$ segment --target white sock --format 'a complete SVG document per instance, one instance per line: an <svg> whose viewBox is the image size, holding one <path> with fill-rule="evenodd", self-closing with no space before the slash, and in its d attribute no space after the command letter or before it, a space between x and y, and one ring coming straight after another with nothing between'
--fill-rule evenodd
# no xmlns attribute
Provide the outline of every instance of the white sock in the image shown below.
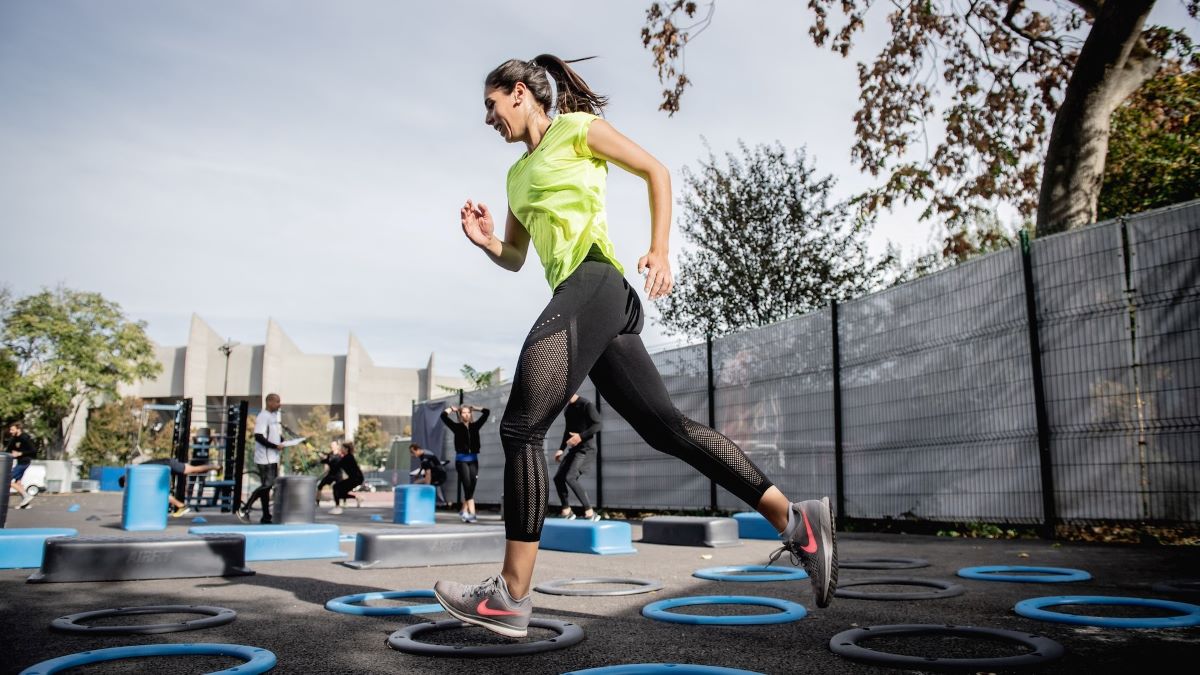
<svg viewBox="0 0 1200 675"><path fill-rule="evenodd" d="M790 541L796 529L800 526L800 522L796 517L795 510L789 506L788 513L788 521L783 532L780 535L781 540L785 541Z"/></svg>

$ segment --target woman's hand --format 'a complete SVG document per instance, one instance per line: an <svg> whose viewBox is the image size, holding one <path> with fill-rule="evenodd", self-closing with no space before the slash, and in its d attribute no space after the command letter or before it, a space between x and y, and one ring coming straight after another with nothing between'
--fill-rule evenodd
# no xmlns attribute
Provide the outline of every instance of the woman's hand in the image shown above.
<svg viewBox="0 0 1200 675"><path fill-rule="evenodd" d="M485 204L475 204L468 199L460 211L460 215L463 232L471 242L480 247L486 247L494 237L494 223L490 212Z"/></svg>
<svg viewBox="0 0 1200 675"><path fill-rule="evenodd" d="M645 291L649 299L654 300L669 294L673 287L673 278L668 259L666 253L659 253L652 250L644 256L640 258L637 265L638 273L646 275Z"/></svg>

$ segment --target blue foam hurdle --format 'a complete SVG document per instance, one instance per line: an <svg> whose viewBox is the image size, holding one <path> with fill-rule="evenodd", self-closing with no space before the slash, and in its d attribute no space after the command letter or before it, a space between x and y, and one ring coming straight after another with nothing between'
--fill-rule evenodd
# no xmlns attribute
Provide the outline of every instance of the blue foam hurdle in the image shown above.
<svg viewBox="0 0 1200 675"><path fill-rule="evenodd" d="M257 561L326 558L342 558L347 556L339 548L339 527L331 524L272 524L268 525L211 525L188 528L190 534L242 534L245 538L245 558L246 562Z"/></svg>
<svg viewBox="0 0 1200 675"><path fill-rule="evenodd" d="M0 569L27 568L40 568L42 563L45 540L51 537L72 537L78 534L75 529L67 528L14 528L10 529L0 529Z"/></svg>
<svg viewBox="0 0 1200 675"><path fill-rule="evenodd" d="M170 484L170 468L164 465L144 464L127 468L122 510L122 528L127 531L158 531L165 530L167 525L167 513Z"/></svg>
<svg viewBox="0 0 1200 675"><path fill-rule="evenodd" d="M556 519L547 519L543 526L540 548L552 550L603 555L637 553L636 549L632 546L632 529L628 522L620 521L596 521Z"/></svg>
<svg viewBox="0 0 1200 675"><path fill-rule="evenodd" d="M430 525L435 524L435 511L436 489L433 485L415 484L395 486L394 491L394 510L393 523L409 525Z"/></svg>
<svg viewBox="0 0 1200 675"><path fill-rule="evenodd" d="M756 539L777 540L781 537L774 527L758 512L742 512L733 514L734 519L738 525L739 539Z"/></svg>

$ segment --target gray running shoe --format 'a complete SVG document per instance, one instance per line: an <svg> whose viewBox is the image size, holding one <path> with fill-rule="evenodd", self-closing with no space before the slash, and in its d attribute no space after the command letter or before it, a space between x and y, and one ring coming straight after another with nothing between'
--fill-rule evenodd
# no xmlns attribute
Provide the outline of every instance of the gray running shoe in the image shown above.
<svg viewBox="0 0 1200 675"><path fill-rule="evenodd" d="M35 496L31 494L27 494L20 503L15 507L18 509L27 509L31 504Z"/></svg>
<svg viewBox="0 0 1200 675"><path fill-rule="evenodd" d="M817 606L823 608L830 605L837 587L838 567L833 514L828 497L818 500L809 500L792 504L789 520L789 533L785 532L783 546L771 554L769 562L774 563L784 551L788 551L793 565L803 565L811 581Z"/></svg>
<svg viewBox="0 0 1200 675"><path fill-rule="evenodd" d="M250 523L250 515L249 511L243 508L244 509L239 509L234 513L240 522L244 523Z"/></svg>
<svg viewBox="0 0 1200 675"><path fill-rule="evenodd" d="M526 637L527 629L532 612L532 599L528 596L519 602L513 599L502 576L497 575L478 585L467 585L445 581L437 581L434 586L435 597L453 617L461 621L483 627L501 635L512 638Z"/></svg>

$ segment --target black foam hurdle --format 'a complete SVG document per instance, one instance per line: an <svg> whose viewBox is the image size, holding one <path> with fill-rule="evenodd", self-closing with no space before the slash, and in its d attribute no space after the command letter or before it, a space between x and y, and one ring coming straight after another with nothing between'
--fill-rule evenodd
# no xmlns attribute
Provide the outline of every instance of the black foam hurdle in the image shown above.
<svg viewBox="0 0 1200 675"><path fill-rule="evenodd" d="M100 581L238 576L255 574L245 564L245 538L238 534L136 537L122 536L60 537L46 540L41 569L28 578L29 583Z"/></svg>
<svg viewBox="0 0 1200 675"><path fill-rule="evenodd" d="M642 542L647 543L688 546L725 547L740 545L738 524L735 519L723 517L667 516L653 516L645 519L642 524Z"/></svg>
<svg viewBox="0 0 1200 675"><path fill-rule="evenodd" d="M356 537L355 559L342 564L356 569L412 567L499 562L503 560L505 544L505 528L495 526L443 526L368 530L360 531Z"/></svg>

